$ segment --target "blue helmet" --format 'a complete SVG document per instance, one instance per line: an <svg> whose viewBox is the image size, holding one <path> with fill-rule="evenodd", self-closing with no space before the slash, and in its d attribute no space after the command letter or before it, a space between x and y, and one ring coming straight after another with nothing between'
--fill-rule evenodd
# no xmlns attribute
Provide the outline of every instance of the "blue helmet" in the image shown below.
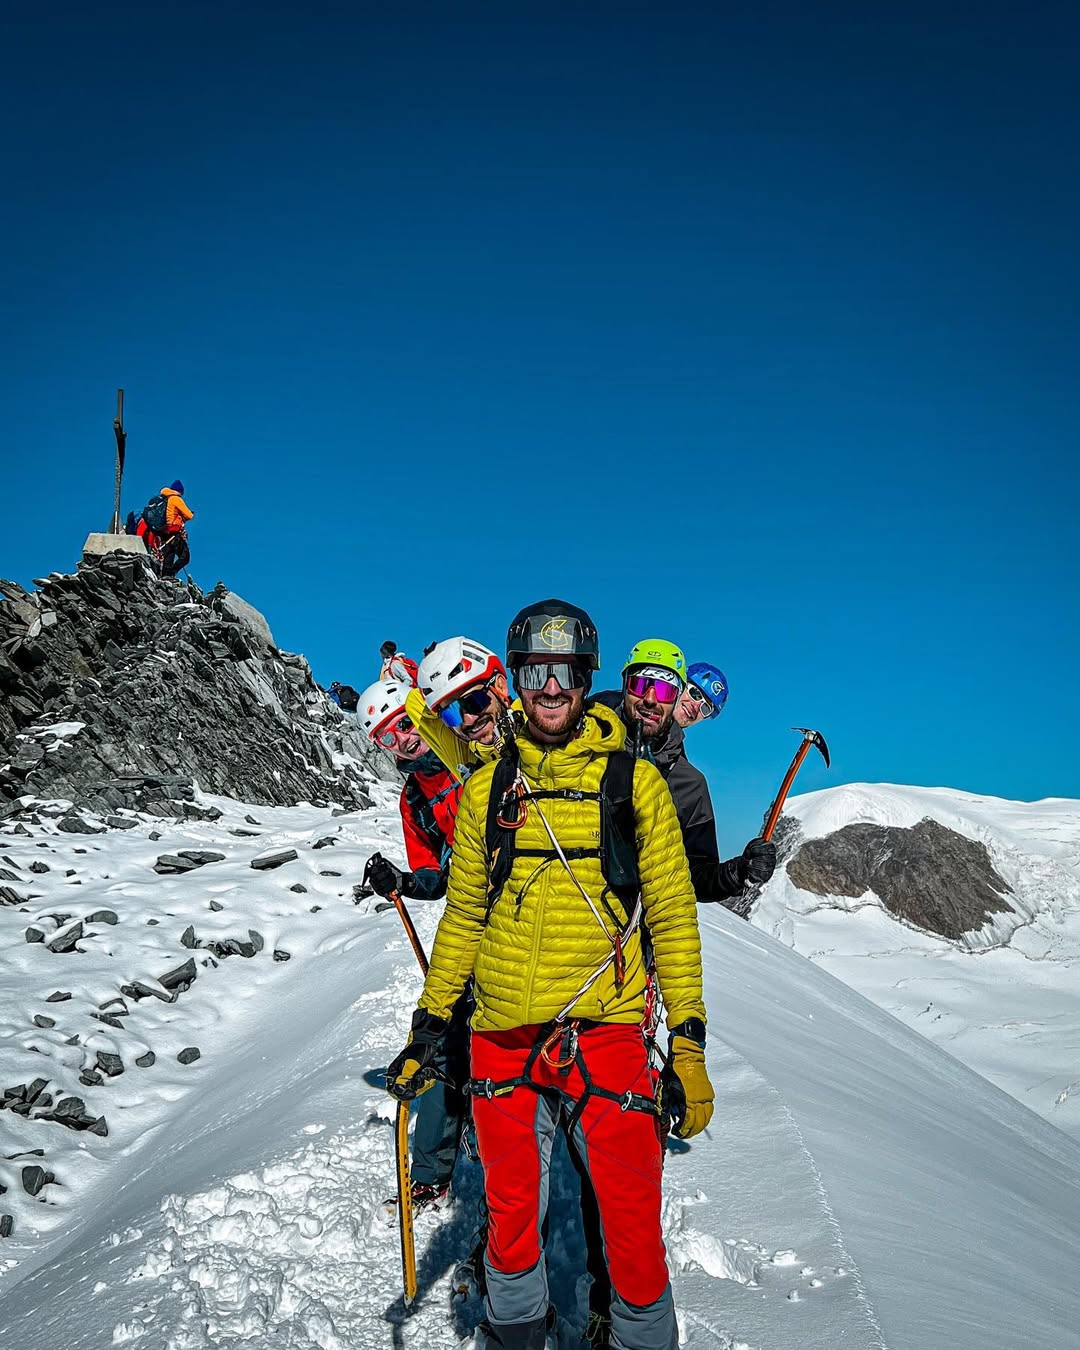
<svg viewBox="0 0 1080 1350"><path fill-rule="evenodd" d="M712 717L719 716L727 700L729 692L728 682L721 669L707 662L697 662L689 666L687 673L688 682L701 690L712 704L713 710L708 716Z"/></svg>

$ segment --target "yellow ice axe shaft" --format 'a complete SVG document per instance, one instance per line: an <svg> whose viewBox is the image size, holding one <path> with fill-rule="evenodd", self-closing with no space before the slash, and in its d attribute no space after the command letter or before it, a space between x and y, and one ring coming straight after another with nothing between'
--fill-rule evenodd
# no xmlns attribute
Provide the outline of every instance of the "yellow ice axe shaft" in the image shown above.
<svg viewBox="0 0 1080 1350"><path fill-rule="evenodd" d="M406 1310L410 1310L417 1293L417 1278L408 1139L409 1101L400 1101L397 1108L395 1149L398 1187L399 1232L403 1281L403 1300ZM389 896L398 913L422 971L426 976L428 969L428 961L414 925L400 894L395 889Z"/></svg>

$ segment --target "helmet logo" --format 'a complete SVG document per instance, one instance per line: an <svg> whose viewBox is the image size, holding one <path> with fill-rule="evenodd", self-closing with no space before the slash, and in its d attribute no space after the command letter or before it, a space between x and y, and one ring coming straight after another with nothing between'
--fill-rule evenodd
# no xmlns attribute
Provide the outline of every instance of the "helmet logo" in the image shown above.
<svg viewBox="0 0 1080 1350"><path fill-rule="evenodd" d="M569 620L565 618L549 619L542 628L539 635L541 641L552 650L561 651L571 650L572 644L570 635L566 633L565 626Z"/></svg>

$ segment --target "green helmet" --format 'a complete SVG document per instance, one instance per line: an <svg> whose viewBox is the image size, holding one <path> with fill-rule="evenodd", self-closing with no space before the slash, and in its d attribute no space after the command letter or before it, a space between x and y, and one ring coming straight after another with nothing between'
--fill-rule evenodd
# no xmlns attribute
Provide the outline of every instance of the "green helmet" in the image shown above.
<svg viewBox="0 0 1080 1350"><path fill-rule="evenodd" d="M672 642L661 639L654 638L642 640L634 645L623 667L623 674L635 666L657 666L673 671L685 686L687 679L687 664L682 650Z"/></svg>

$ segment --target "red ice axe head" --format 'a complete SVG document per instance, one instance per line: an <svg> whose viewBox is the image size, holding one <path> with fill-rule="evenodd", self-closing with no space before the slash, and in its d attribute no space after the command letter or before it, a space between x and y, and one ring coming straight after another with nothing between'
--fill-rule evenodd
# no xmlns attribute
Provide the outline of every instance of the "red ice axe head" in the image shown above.
<svg viewBox="0 0 1080 1350"><path fill-rule="evenodd" d="M826 767L830 767L830 756L827 744L823 736L819 731L807 728L796 727L791 729L803 732L803 739L793 758L776 797L766 816L761 837L766 840L771 839L787 796L794 780L811 746L815 746L822 754Z"/></svg>

